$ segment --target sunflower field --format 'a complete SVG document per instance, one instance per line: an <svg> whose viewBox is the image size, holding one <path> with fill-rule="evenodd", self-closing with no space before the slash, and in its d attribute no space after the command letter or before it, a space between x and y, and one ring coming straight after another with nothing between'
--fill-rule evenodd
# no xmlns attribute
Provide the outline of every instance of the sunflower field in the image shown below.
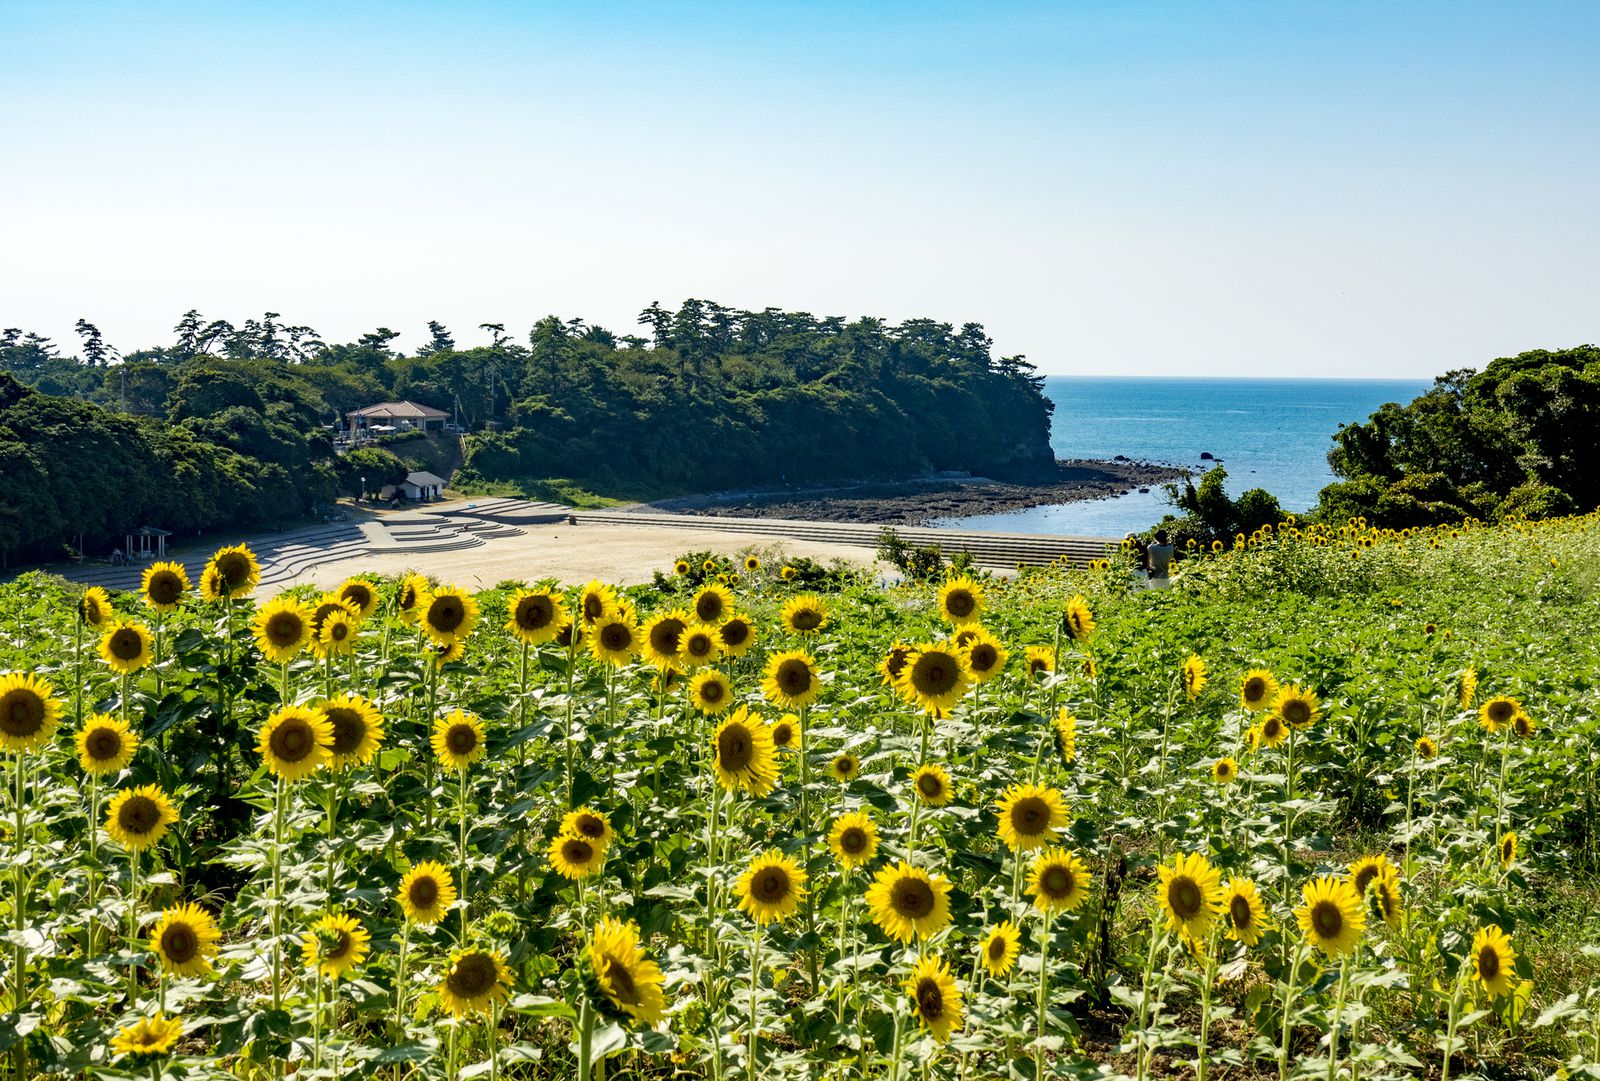
<svg viewBox="0 0 1600 1081"><path fill-rule="evenodd" d="M651 586L562 588L536 576L472 594L436 573L258 596L258 569L247 547L221 549L194 583L176 563L152 566L140 591L112 596L33 573L0 588L0 837L9 861L0 876L0 1073L9 1078L852 1078L1455 1077L1600 1078L1600 638L1600 516L1413 531L1277 527L1184 560L1171 590L1141 589L1130 558L895 586L758 551L687 554Z"/></svg>

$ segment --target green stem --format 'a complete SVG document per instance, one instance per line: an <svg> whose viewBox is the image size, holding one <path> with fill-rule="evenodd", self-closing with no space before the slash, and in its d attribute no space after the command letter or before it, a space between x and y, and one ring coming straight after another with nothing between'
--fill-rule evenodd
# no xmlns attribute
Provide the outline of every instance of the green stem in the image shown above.
<svg viewBox="0 0 1600 1081"><path fill-rule="evenodd" d="M130 953L136 957L138 952L138 939L140 879L140 854L136 851L129 851L130 887L127 907L128 929L128 946ZM130 1006L135 1002L137 995L137 981L138 965L137 960L130 960L128 974L128 999Z"/></svg>
<svg viewBox="0 0 1600 1081"><path fill-rule="evenodd" d="M809 799L810 781L809 762L809 744L810 722L809 707L801 707L799 715L801 731L801 774L802 778L801 797L802 864L808 882L813 878L812 857L812 823ZM815 891L808 891L806 898L806 926L809 938L815 940ZM819 983L817 951L813 948L807 951L808 976L811 989L815 991Z"/></svg>
<svg viewBox="0 0 1600 1081"><path fill-rule="evenodd" d="M1329 1039L1329 1059L1327 1075L1328 1081L1335 1081L1339 1059L1338 1051L1341 1017L1349 980L1349 958L1347 954L1341 963L1339 980L1335 1003L1330 1022Z"/></svg>
<svg viewBox="0 0 1600 1081"><path fill-rule="evenodd" d="M1197 1050L1196 1081L1206 1081L1208 1040L1211 1017L1211 1003L1217 967L1218 931L1214 925L1208 944L1206 965L1203 985L1201 989L1201 1012L1200 1029Z"/></svg>
<svg viewBox="0 0 1600 1081"><path fill-rule="evenodd" d="M13 838L17 856L14 866L14 924L16 935L13 952L14 994L13 1011L23 1011L27 990L26 956L23 943L26 926L28 894L27 875L29 839L24 829L25 815L24 758L23 752L13 752L15 756L15 784L14 791L15 831Z"/></svg>
<svg viewBox="0 0 1600 1081"><path fill-rule="evenodd" d="M758 1014L758 993L760 969L761 929L760 923L756 922L752 934L749 1012L748 1068L750 1081L756 1081L758 1075L757 1062L757 1048L759 1031Z"/></svg>
<svg viewBox="0 0 1600 1081"><path fill-rule="evenodd" d="M1043 1078L1045 1052L1043 1043L1046 1031L1048 1000L1048 963L1051 929L1051 911L1047 907L1042 914L1042 925L1040 939L1040 975L1037 1002L1036 1042L1035 1047L1035 1078Z"/></svg>
<svg viewBox="0 0 1600 1081"><path fill-rule="evenodd" d="M592 1039L595 1019L593 1007L586 993L582 1001L578 1022L578 1066L577 1081L590 1081L592 1060Z"/></svg>
<svg viewBox="0 0 1600 1081"><path fill-rule="evenodd" d="M467 767L462 765L458 772L457 796L458 814L458 863L460 883L461 910L461 943L465 945L468 938L468 910L469 906L467 852Z"/></svg>
<svg viewBox="0 0 1600 1081"><path fill-rule="evenodd" d="M1287 1081L1289 1048L1293 1029L1293 1005L1296 975L1303 956L1304 943L1297 943L1291 954L1289 967L1286 976L1279 1057L1279 1073L1280 1081Z"/></svg>
<svg viewBox="0 0 1600 1081"><path fill-rule="evenodd" d="M273 1007L275 1011L282 1010L282 970L281 943L283 892L281 869L281 857L285 796L285 785L281 776L276 779L274 813L272 860L272 900L270 912L272 933L273 973L272 983Z"/></svg>

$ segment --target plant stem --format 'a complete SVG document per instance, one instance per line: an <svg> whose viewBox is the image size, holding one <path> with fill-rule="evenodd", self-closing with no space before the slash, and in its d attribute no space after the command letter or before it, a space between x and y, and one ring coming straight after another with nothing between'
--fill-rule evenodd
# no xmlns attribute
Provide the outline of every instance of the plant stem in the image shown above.
<svg viewBox="0 0 1600 1081"><path fill-rule="evenodd" d="M750 1081L756 1081L758 1075L757 1064L757 1048L759 1031L758 1014L758 993L760 969L761 929L760 923L756 922L752 934L749 1012L748 1068Z"/></svg>
<svg viewBox="0 0 1600 1081"><path fill-rule="evenodd" d="M1042 924L1040 938L1040 977L1038 990L1035 1055L1035 1078L1043 1078L1045 1052L1043 1042L1045 1037L1048 1002L1048 961L1051 931L1052 913L1048 907L1042 912Z"/></svg>
<svg viewBox="0 0 1600 1081"><path fill-rule="evenodd" d="M281 940L283 894L281 871L281 857L285 794L284 782L281 776L276 779L275 793L272 859L272 891L271 918L273 962L273 1007L275 1011L282 1009L282 973Z"/></svg>
<svg viewBox="0 0 1600 1081"><path fill-rule="evenodd" d="M461 944L466 945L468 934L468 909L469 905L468 888L467 843L467 800L466 796L467 780L467 767L464 765L459 768L457 790L458 818L458 860L461 894Z"/></svg>
<svg viewBox="0 0 1600 1081"><path fill-rule="evenodd" d="M1286 978L1279 1059L1279 1073L1280 1081L1287 1081L1289 1048L1293 1027L1293 1003L1296 974L1303 955L1304 943L1297 943L1292 952Z"/></svg>
<svg viewBox="0 0 1600 1081"><path fill-rule="evenodd" d="M1335 1081L1339 1059L1338 1051L1341 1017L1349 979L1349 957L1347 954L1341 963L1339 981L1335 1004L1330 1023L1329 1040L1329 1061L1327 1075L1328 1081Z"/></svg>

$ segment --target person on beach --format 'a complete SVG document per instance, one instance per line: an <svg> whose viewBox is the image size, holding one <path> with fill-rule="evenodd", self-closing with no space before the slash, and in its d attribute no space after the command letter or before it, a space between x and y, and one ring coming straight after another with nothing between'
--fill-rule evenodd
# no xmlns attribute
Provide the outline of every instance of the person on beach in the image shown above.
<svg viewBox="0 0 1600 1081"><path fill-rule="evenodd" d="M1146 565L1149 575L1149 581L1152 588L1164 589L1170 587L1170 568L1176 553L1175 547L1170 543L1168 535L1165 530L1158 530L1154 536L1154 542L1146 548Z"/></svg>

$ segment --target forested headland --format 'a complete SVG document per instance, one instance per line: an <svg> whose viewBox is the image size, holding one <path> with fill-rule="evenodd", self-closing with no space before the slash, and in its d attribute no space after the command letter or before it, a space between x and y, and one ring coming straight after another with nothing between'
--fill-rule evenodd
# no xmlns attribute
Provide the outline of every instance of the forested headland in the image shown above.
<svg viewBox="0 0 1600 1081"><path fill-rule="evenodd" d="M51 558L80 542L93 555L141 523L182 532L258 527L300 517L353 485L354 474L389 480L400 459L379 448L336 457L330 428L349 410L385 400L410 400L450 412L467 431L457 486L537 491L554 481L598 493L675 494L718 487L910 476L932 470L966 470L1018 477L1051 470L1050 403L1024 357L996 357L982 325L816 316L770 308L754 313L691 299L674 311L652 303L640 316L641 337L554 316L541 319L521 341L500 324L480 324L490 344L462 348L448 328L432 321L427 344L409 354L393 347L400 333L382 326L350 343L332 343L272 312L238 325L185 312L168 345L121 353L87 320L77 324L81 342L71 354L46 338L11 327L0 338L0 558Z"/></svg>

